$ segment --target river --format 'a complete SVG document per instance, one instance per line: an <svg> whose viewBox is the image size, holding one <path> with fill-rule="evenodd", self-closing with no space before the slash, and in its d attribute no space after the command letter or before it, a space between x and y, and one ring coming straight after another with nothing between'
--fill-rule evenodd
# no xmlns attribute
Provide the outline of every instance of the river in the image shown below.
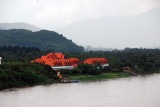
<svg viewBox="0 0 160 107"><path fill-rule="evenodd" d="M140 76L136 77L122 78L91 82L73 83L64 83L48 85L42 85L31 87L21 88L17 88L0 91L0 107L160 107L160 74L151 74L153 75Z"/></svg>

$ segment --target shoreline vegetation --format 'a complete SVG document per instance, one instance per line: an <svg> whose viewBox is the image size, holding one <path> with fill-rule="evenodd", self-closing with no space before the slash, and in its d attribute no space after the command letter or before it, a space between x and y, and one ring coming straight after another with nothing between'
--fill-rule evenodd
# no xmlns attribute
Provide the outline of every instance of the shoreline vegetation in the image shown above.
<svg viewBox="0 0 160 107"><path fill-rule="evenodd" d="M85 81L89 81L102 80L110 79L121 78L134 76L130 73L125 72L121 72L119 73L106 73L99 75L78 75L70 76L67 78L73 79L77 79L83 82Z"/></svg>
<svg viewBox="0 0 160 107"><path fill-rule="evenodd" d="M84 69L81 68L81 71L78 67L78 69L70 70L63 69L56 71L52 70L50 66L46 65L41 65L37 63L23 63L17 62L15 63L4 63L1 65L0 66L0 90L4 90L5 89L22 87L40 85L44 85L48 84L61 83L61 79L58 78L57 73L57 72L61 72L64 78L75 79L82 81L80 82L95 81L104 80L108 79L123 78L136 76L129 72L120 71L122 72L97 72L97 70L100 71L99 69L95 69L95 71L94 72L93 68L97 68L86 64L82 64L78 66L85 68L87 67L88 71L91 71L92 68L92 72L91 72L87 74L83 74L83 72L86 73ZM160 70L156 70L158 71L145 73L139 74L142 75L147 74L160 73Z"/></svg>
<svg viewBox="0 0 160 107"><path fill-rule="evenodd" d="M78 79L81 81L90 81L107 79L120 78L134 76L132 73L124 72L123 67L129 66L135 73L141 75L145 74L160 73L160 50L158 49L147 49L127 48L124 50L105 51L105 52L100 51L76 52L68 52L64 53L66 56L66 58L72 58L74 57L80 59L81 62L85 59L90 58L103 57L109 60L109 66L103 68L100 63L98 63L94 66L86 64L79 64L77 69L69 70L63 69L54 71L50 66L46 65L41 65L37 63L30 63L30 61L41 56L50 52L55 52L50 50L48 51L44 51L37 48L29 48L14 46L16 47L0 47L0 57L2 57L3 58L2 63L0 66L0 90L11 88L29 86L44 84L60 83L60 79L58 78L57 73L58 71L64 77L68 78L73 79L73 78Z"/></svg>

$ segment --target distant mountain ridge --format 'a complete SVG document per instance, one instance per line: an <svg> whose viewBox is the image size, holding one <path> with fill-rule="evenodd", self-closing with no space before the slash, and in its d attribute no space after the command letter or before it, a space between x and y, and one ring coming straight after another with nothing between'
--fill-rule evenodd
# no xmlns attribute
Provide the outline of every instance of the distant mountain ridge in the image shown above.
<svg viewBox="0 0 160 107"><path fill-rule="evenodd" d="M84 50L85 49L81 46L76 45L72 40L69 40L64 37L61 35L53 31L43 30L35 32L29 31L30 30L18 29L13 29L9 30L0 30L0 46L18 46L31 47L35 47L44 50L50 49L48 50L54 50L56 52L83 52Z"/></svg>
<svg viewBox="0 0 160 107"><path fill-rule="evenodd" d="M131 16L109 16L93 19L84 20L70 24L60 28L54 29L57 31L61 33L62 33L69 38L72 38L73 41L84 46L90 45L92 47L96 47L96 48L100 47L109 48L117 48L122 49L126 47L136 48L134 47L156 48L160 46L160 7L157 7L145 13L137 15Z"/></svg>
<svg viewBox="0 0 160 107"><path fill-rule="evenodd" d="M31 25L26 23L20 22L16 22L18 23L0 23L0 29L3 30L17 29L23 29L30 30L35 32L36 31L40 31L41 29L33 25Z"/></svg>

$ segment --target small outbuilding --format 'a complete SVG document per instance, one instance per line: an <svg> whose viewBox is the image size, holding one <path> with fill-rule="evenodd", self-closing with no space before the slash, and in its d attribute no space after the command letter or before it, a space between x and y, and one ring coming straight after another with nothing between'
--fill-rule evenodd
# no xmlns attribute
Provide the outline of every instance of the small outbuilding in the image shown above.
<svg viewBox="0 0 160 107"><path fill-rule="evenodd" d="M1 56L0 59L0 65L2 62L2 60L1 62L2 58Z"/></svg>
<svg viewBox="0 0 160 107"><path fill-rule="evenodd" d="M131 68L128 66L126 66L122 68L124 69L122 70L127 71L131 71Z"/></svg>

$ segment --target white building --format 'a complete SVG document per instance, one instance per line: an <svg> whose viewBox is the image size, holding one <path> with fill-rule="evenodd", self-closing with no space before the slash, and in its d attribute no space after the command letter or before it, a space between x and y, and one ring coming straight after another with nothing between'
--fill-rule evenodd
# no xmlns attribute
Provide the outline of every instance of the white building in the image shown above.
<svg viewBox="0 0 160 107"><path fill-rule="evenodd" d="M1 63L2 57L0 57L0 65Z"/></svg>
<svg viewBox="0 0 160 107"><path fill-rule="evenodd" d="M53 70L54 70L67 69L74 69L74 66L51 66Z"/></svg>
<svg viewBox="0 0 160 107"><path fill-rule="evenodd" d="M74 69L78 67L78 65L76 64L71 65L73 66L52 66L50 67L54 70L67 69Z"/></svg>

